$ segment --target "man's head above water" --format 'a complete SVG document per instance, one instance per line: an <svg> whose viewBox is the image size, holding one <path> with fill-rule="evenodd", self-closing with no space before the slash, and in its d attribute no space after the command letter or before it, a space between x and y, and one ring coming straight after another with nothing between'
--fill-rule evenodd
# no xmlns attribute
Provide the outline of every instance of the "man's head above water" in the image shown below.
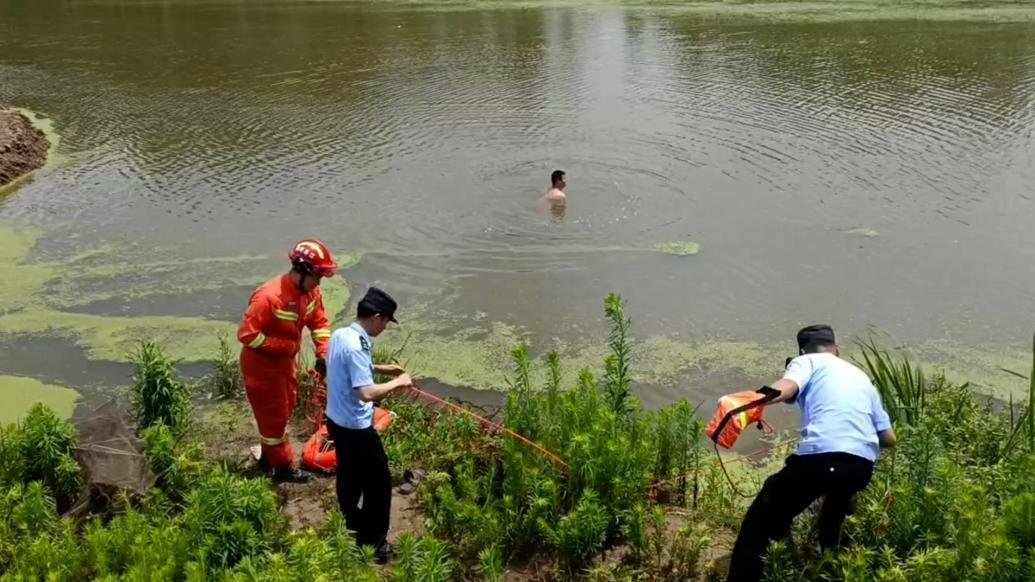
<svg viewBox="0 0 1035 582"><path fill-rule="evenodd" d="M554 170L551 174L551 184L554 189L562 190L566 187L566 183L565 179L566 173L560 170Z"/></svg>
<svg viewBox="0 0 1035 582"><path fill-rule="evenodd" d="M796 337L799 349L799 355L813 353L832 353L839 356L839 352L833 329L829 325L823 324L815 324L803 328L799 330Z"/></svg>

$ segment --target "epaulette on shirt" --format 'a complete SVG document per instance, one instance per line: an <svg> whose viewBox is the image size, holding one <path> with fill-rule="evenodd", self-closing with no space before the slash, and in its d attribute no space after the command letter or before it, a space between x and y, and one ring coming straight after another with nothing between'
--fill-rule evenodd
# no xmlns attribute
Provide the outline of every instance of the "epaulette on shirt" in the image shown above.
<svg viewBox="0 0 1035 582"><path fill-rule="evenodd" d="M361 346L361 349L366 352L370 352L370 345L366 337L360 334L359 338Z"/></svg>

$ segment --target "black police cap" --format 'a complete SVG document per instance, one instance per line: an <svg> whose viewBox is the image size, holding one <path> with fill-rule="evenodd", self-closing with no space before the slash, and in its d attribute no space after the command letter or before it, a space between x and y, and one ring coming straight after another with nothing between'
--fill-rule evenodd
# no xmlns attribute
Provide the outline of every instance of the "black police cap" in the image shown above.
<svg viewBox="0 0 1035 582"><path fill-rule="evenodd" d="M376 287L370 287L360 302L363 305L371 311L378 313L386 317L393 322L397 322L394 316L397 307L397 303L392 297L382 290Z"/></svg>
<svg viewBox="0 0 1035 582"><path fill-rule="evenodd" d="M836 343L833 329L828 325L821 324L806 327L800 330L797 335L797 342L801 353L805 353L808 349L818 345L827 345Z"/></svg>

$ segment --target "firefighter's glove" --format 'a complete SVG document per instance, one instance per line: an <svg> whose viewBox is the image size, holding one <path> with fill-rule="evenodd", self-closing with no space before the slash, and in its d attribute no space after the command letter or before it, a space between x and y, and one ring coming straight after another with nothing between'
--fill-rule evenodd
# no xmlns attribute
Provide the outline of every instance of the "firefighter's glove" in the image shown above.
<svg viewBox="0 0 1035 582"><path fill-rule="evenodd" d="M321 378L326 378L327 369L326 368L326 362L324 358L318 357L315 362L314 366L314 370L319 374Z"/></svg>

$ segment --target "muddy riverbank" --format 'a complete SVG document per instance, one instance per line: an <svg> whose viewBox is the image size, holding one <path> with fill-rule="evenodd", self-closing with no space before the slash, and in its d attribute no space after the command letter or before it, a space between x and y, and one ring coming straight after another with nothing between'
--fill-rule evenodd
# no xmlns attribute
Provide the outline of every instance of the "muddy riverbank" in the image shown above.
<svg viewBox="0 0 1035 582"><path fill-rule="evenodd" d="M28 117L13 107L0 104L0 186L4 186L25 175L45 165L50 147L50 143L42 130L36 128Z"/></svg>

